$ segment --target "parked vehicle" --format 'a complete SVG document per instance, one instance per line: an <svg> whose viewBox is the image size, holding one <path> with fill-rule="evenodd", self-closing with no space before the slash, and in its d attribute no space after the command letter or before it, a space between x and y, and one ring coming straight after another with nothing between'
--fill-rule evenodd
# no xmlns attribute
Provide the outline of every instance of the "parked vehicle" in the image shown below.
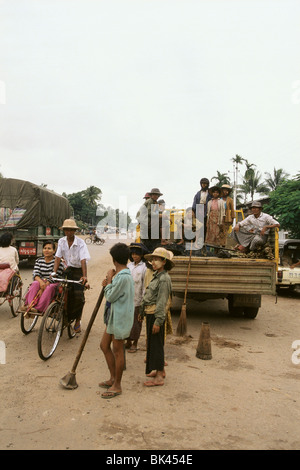
<svg viewBox="0 0 300 470"><path fill-rule="evenodd" d="M14 236L14 242L19 254L20 260L27 259L32 265L38 256L42 256L42 245L45 240L53 240L55 243L64 234L60 228L64 220L72 216L72 208L66 198L48 189L23 180L7 178L0 178L0 233L6 231L12 232Z"/></svg>
<svg viewBox="0 0 300 470"><path fill-rule="evenodd" d="M287 239L285 240L279 240L279 260L276 280L276 284L277 290L284 289L294 290L296 287L300 287L300 266L293 268L290 266L296 263L300 260L300 239Z"/></svg>
<svg viewBox="0 0 300 470"><path fill-rule="evenodd" d="M269 259L264 259L241 257L231 249L229 237L227 250L220 247L204 245L202 253L192 253L189 274L187 284L187 277L189 262L189 256L181 256L175 255L173 259L175 266L169 273L172 281L173 294L179 297L183 297L187 287L187 297L199 301L220 298L227 299L229 313L235 316L243 315L248 318L255 319L261 305L261 295L276 295L276 272L279 259L278 238L278 229L271 229L268 239L268 243L273 254ZM171 242L175 232L176 219L184 217L184 210L171 210L170 215L170 226ZM239 222L244 216L243 211L237 211L236 218ZM139 226L137 226L137 237L139 237Z"/></svg>

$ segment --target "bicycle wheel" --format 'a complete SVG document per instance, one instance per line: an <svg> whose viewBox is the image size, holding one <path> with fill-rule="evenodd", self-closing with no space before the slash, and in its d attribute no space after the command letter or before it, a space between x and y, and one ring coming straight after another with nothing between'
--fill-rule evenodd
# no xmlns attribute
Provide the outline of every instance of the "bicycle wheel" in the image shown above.
<svg viewBox="0 0 300 470"><path fill-rule="evenodd" d="M54 302L50 304L45 313L42 320L38 335L38 351L39 357L43 360L47 360L52 356L55 351L59 341L62 333L63 321L63 312L59 302L54 301Z"/></svg>
<svg viewBox="0 0 300 470"><path fill-rule="evenodd" d="M12 280L12 282L10 292L11 298L9 299L9 303L12 315L15 317L18 316L22 297L22 281L20 277L18 276L14 276Z"/></svg>
<svg viewBox="0 0 300 470"><path fill-rule="evenodd" d="M21 329L24 334L29 334L33 329L36 324L38 319L38 315L30 314L25 315L26 313L27 312L22 312L21 317Z"/></svg>
<svg viewBox="0 0 300 470"><path fill-rule="evenodd" d="M85 240L85 243L88 245L92 243L92 241L91 237L87 237Z"/></svg>

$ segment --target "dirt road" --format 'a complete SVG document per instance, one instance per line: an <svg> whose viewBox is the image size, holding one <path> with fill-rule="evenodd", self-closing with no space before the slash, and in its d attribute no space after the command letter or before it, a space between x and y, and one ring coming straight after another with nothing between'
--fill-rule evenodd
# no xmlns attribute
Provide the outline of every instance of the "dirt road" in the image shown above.
<svg viewBox="0 0 300 470"><path fill-rule="evenodd" d="M6 364L0 364L0 449L75 449L131 450L266 449L278 449L291 450L300 448L299 426L300 412L300 365L292 361L292 342L300 340L299 317L300 294L282 294L277 298L264 296L260 312L255 320L240 319L229 317L226 300L210 301L199 303L189 302L187 307L188 327L187 337L168 336L165 349L167 362L165 386L152 389L143 388L144 379L145 335L144 325L137 354L126 354L126 369L123 376L123 394L115 399L103 400L100 396L99 381L108 378L105 362L99 347L99 341L103 331L103 304L101 307L77 370L76 377L79 387L71 392L60 387L59 381L71 368L82 339L82 334L70 341L64 334L53 357L44 363L37 355L37 338L39 323L31 334L24 336L20 328L20 318L12 318L7 302L0 309L0 340L6 344ZM89 278L92 288L87 292L83 323L85 327L99 295L102 280L111 265L109 249L116 240L107 240L103 246L90 246ZM195 356L202 321L208 321L211 327L212 359L205 362ZM181 300L174 298L172 316L174 332L179 318ZM21 266L21 273L26 287L31 282L31 270Z"/></svg>

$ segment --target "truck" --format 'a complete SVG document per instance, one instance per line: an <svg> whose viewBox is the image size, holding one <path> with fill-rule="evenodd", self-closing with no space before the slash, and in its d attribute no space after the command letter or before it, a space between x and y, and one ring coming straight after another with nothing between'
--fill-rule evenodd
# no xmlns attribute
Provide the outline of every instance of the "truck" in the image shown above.
<svg viewBox="0 0 300 470"><path fill-rule="evenodd" d="M279 260L278 267L276 275L276 286L278 293L282 290L288 290L292 291L300 288L300 265L294 268L290 266L300 261L300 239L284 239L279 241Z"/></svg>
<svg viewBox="0 0 300 470"><path fill-rule="evenodd" d="M227 300L229 313L234 316L242 316L252 319L256 317L261 306L261 295L276 295L276 276L279 260L278 229L270 229L267 245L268 258L249 257L238 253L233 250L234 244L229 231L225 249L221 247L204 245L201 253L193 251L190 259L187 251L183 256L175 253L173 258L174 266L169 273L172 283L173 295L183 298L187 287L187 298L199 301L222 298ZM173 242L176 237L176 224L180 218L184 217L185 210L170 210L170 241ZM240 222L244 217L243 210L238 210L236 214L236 220ZM165 245L165 248L172 250L172 246ZM139 229L137 225L137 237L139 237ZM188 269L190 260L190 271Z"/></svg>
<svg viewBox="0 0 300 470"><path fill-rule="evenodd" d="M60 228L64 220L72 216L73 211L71 206L66 198L46 188L24 180L9 178L0 178L0 234L7 231L11 232L14 237L14 243L19 255L20 260L27 260L29 264L34 264L36 258L42 255L42 246L44 241L49 240L56 242L64 234Z"/></svg>

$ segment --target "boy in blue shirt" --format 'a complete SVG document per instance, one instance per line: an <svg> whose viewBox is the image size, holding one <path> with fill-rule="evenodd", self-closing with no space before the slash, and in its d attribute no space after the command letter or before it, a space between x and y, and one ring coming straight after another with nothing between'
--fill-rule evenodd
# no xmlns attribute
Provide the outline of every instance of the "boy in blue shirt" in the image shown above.
<svg viewBox="0 0 300 470"><path fill-rule="evenodd" d="M107 325L101 340L100 347L104 354L110 374L109 380L100 383L99 386L108 389L100 396L103 398L112 398L122 393L121 382L124 366L124 339L128 338L133 324L134 314L134 283L130 271L127 267L130 252L128 246L123 243L117 243L111 248L110 253L112 257L115 268L108 271L106 278L101 284L105 287L104 292L106 299L110 304L110 313L107 321ZM111 350L111 342L113 346Z"/></svg>

